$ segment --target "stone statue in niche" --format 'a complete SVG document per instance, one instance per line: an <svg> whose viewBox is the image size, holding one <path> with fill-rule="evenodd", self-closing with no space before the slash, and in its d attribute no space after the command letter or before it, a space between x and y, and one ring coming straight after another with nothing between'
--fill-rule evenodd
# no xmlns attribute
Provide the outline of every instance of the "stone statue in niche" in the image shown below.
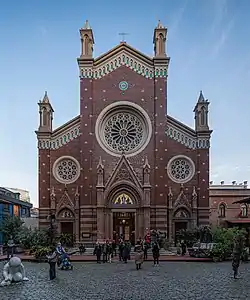
<svg viewBox="0 0 250 300"><path fill-rule="evenodd" d="M11 284L12 283L16 283L30 280L25 276L25 270L20 258L18 257L12 257L9 261L9 262L4 265L3 271L3 275L4 279L0 284L0 286L7 286Z"/></svg>

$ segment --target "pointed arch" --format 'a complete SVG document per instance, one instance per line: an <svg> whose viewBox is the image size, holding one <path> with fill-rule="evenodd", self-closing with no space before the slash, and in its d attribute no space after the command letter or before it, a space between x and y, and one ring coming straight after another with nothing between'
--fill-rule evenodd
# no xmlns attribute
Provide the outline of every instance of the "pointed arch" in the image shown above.
<svg viewBox="0 0 250 300"><path fill-rule="evenodd" d="M175 210L173 216L174 214L174 219L190 219L191 215L189 210L185 207L181 206L183 207L179 207Z"/></svg>
<svg viewBox="0 0 250 300"><path fill-rule="evenodd" d="M141 191L132 183L128 181L121 181L112 185L112 187L105 193L105 197L106 201L105 202L106 206L111 208L118 207L127 207L129 203L122 203L122 201L119 203L115 203L118 198L122 195L127 195L125 196L129 198L127 199L131 199L129 206L129 207L134 208L139 207L141 203L143 196Z"/></svg>
<svg viewBox="0 0 250 300"><path fill-rule="evenodd" d="M84 46L84 55L88 56L89 54L89 47L90 39L88 35L86 33L83 38Z"/></svg>
<svg viewBox="0 0 250 300"><path fill-rule="evenodd" d="M202 106L201 108L200 119L201 125L206 125L207 123L207 111L205 107L206 106Z"/></svg>
<svg viewBox="0 0 250 300"><path fill-rule="evenodd" d="M58 211L56 215L56 219L73 219L71 220L75 219L75 215L71 207L67 206L62 207L59 211Z"/></svg>
<svg viewBox="0 0 250 300"><path fill-rule="evenodd" d="M48 121L47 114L47 110L45 106L43 107L42 108L42 126L44 126L48 125L47 122Z"/></svg>
<svg viewBox="0 0 250 300"><path fill-rule="evenodd" d="M158 49L159 53L157 54L164 55L165 53L165 39L163 34L161 32L158 36L158 47L159 47Z"/></svg>
<svg viewBox="0 0 250 300"><path fill-rule="evenodd" d="M242 204L240 208L241 208L241 216L243 217L247 217L248 215L248 206L245 202L244 204Z"/></svg>
<svg viewBox="0 0 250 300"><path fill-rule="evenodd" d="M224 218L226 215L226 204L223 202L221 202L218 207L219 211L219 217Z"/></svg>

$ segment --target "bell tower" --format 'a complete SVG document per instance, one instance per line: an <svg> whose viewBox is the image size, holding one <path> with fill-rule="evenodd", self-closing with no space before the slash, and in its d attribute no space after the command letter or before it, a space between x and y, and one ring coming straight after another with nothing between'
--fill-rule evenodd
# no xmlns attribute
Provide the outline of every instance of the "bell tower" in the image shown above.
<svg viewBox="0 0 250 300"><path fill-rule="evenodd" d="M80 29L81 47L81 55L80 57L81 59L86 58L93 58L93 52L94 38L92 30L89 24L88 20L86 20L84 27Z"/></svg>
<svg viewBox="0 0 250 300"><path fill-rule="evenodd" d="M204 132L209 131L208 116L208 111L209 113L208 107L210 103L209 102L209 101L204 98L202 91L200 91L199 97L195 107L194 109L195 117L195 128L196 132Z"/></svg>
<svg viewBox="0 0 250 300"><path fill-rule="evenodd" d="M166 45L167 29L162 25L160 21L159 21L157 26L154 31L153 41L154 47L154 56L157 58L163 58L167 56L166 53Z"/></svg>
<svg viewBox="0 0 250 300"><path fill-rule="evenodd" d="M40 121L39 124L38 132L51 133L52 131L52 127L53 115L54 111L50 103L49 97L48 96L46 91L45 94L42 101L41 99L38 104L39 106Z"/></svg>

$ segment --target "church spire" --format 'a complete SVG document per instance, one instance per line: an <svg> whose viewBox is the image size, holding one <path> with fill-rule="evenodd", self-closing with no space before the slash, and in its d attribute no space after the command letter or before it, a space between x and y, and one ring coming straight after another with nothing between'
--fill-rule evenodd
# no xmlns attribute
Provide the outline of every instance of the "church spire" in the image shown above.
<svg viewBox="0 0 250 300"><path fill-rule="evenodd" d="M80 58L83 59L88 59L93 58L93 51L94 39L93 32L89 24L89 22L87 19L84 25L80 30L81 46L81 54Z"/></svg>
<svg viewBox="0 0 250 300"><path fill-rule="evenodd" d="M204 98L202 90L201 90L199 95L198 102L205 102L205 98Z"/></svg>
<svg viewBox="0 0 250 300"><path fill-rule="evenodd" d="M195 117L195 129L198 133L199 132L209 131L208 116L208 111L209 101L204 99L203 93L201 90L196 104L196 105L194 109Z"/></svg>
<svg viewBox="0 0 250 300"><path fill-rule="evenodd" d="M52 132L52 127L53 115L54 111L49 99L47 91L46 90L43 99L39 101L38 106L39 106L40 122L38 132Z"/></svg>
<svg viewBox="0 0 250 300"><path fill-rule="evenodd" d="M157 58L164 58L167 56L166 53L166 45L167 29L162 24L160 20L159 19L158 24L154 31L153 41L154 45L154 56Z"/></svg>

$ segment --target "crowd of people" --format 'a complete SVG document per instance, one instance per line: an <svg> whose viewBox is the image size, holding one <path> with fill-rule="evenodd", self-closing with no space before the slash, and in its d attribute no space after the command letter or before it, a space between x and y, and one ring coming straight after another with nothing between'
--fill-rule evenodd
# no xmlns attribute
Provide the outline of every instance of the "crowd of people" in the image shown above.
<svg viewBox="0 0 250 300"><path fill-rule="evenodd" d="M121 236L118 241L112 240L114 241L107 240L103 243L97 242L94 248L94 252L93 253L96 257L96 261L98 264L103 263L112 263L113 258L118 256L120 262L127 263L131 258L131 252L133 248L131 242L123 240ZM134 247L134 257L136 268L137 270L141 269L143 262L148 259L148 251L151 247L155 266L159 266L160 247L157 240L151 240L151 236L147 234L144 239L138 239ZM59 242L57 246L47 257L50 267L49 272L50 280L56 279L56 265L63 270L63 266L67 267L70 266L70 262L69 257L65 250ZM86 249L82 243L79 247L80 254L83 254Z"/></svg>
<svg viewBox="0 0 250 300"><path fill-rule="evenodd" d="M130 241L124 241L121 237L117 243L115 240L111 241L107 240L103 243L97 242L93 253L96 257L97 263L107 263L107 262L111 263L113 258L118 255L119 261L126 263L131 259L131 255L132 245ZM143 261L147 260L148 256L148 251L151 247L154 260L154 265L159 265L159 261L160 249L159 244L155 241L151 241L150 236L146 235L144 239L139 238L134 247L135 259L136 268L138 269L141 268Z"/></svg>

